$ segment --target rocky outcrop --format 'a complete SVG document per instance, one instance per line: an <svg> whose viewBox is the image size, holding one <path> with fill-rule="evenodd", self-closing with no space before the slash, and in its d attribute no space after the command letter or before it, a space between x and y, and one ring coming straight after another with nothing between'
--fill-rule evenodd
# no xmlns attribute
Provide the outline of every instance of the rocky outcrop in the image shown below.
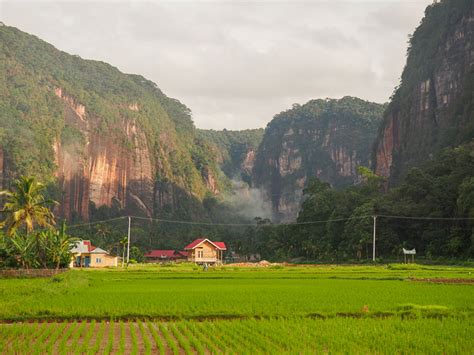
<svg viewBox="0 0 474 355"><path fill-rule="evenodd" d="M220 192L218 186L218 182L212 171L208 168L207 167L203 169L202 173L204 180L206 183L206 187L213 193L217 195Z"/></svg>
<svg viewBox="0 0 474 355"><path fill-rule="evenodd" d="M242 163L240 164L240 168L242 172L250 176L252 174L253 168L255 164L256 154L256 150L250 147L245 154Z"/></svg>
<svg viewBox="0 0 474 355"><path fill-rule="evenodd" d="M311 178L317 178L330 183L336 187L344 187L358 182L357 167L361 165L368 166L370 162L371 147L383 110L383 105L367 102L356 98L346 97L340 100L313 100L302 106L296 105L290 110L283 112L275 117L266 128L264 137L258 151L253 172L253 185L264 190L267 196L272 202L274 218L278 220L293 220L299 211L303 189Z"/></svg>
<svg viewBox="0 0 474 355"><path fill-rule="evenodd" d="M56 89L55 94L63 100L65 107L65 120L67 125L84 136L83 144L76 142L62 142L58 139L54 146L57 176L63 191L61 214L70 220L75 214L87 220L89 213L89 203L93 202L97 206L106 206L111 207L114 202L122 209L128 208L148 216L152 216L153 206L154 171L146 136L139 128L136 123L123 120L120 126L121 133L126 137L127 144L126 148L118 143L111 136L102 134L95 129L99 124L100 118L86 114L86 108L72 97L64 93L63 89Z"/></svg>
<svg viewBox="0 0 474 355"><path fill-rule="evenodd" d="M473 138L474 133L471 127L473 123L472 106L472 94L474 82L474 15L472 2L460 0L447 0L428 7L425 17L413 35L406 66L402 75L402 81L393 98L385 115L384 120L374 147L374 168L376 173L389 179L391 184L395 184L408 169L429 159L441 149L445 147L458 145Z"/></svg>

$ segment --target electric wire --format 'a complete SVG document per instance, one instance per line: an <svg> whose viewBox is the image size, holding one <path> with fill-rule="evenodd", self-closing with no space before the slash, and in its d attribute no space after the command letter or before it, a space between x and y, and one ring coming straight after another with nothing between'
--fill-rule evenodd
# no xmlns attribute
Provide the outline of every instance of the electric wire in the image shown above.
<svg viewBox="0 0 474 355"><path fill-rule="evenodd" d="M225 223L201 222L178 220L164 219L147 217L133 216L129 216L133 220L143 220L145 221L176 224L213 226L266 226L264 227L273 226L275 227L280 226L287 226L306 225L326 223L363 219L377 217L377 218L396 219L416 220L451 221L465 221L474 220L474 218L468 218L454 217L450 218L446 217L435 217L413 216L378 215L365 215L363 216L356 216L344 218L340 218L321 220L299 222L295 222L272 224L244 223ZM104 220L94 221L85 223L69 225L68 228L87 226L119 220L128 218L128 216L118 217Z"/></svg>

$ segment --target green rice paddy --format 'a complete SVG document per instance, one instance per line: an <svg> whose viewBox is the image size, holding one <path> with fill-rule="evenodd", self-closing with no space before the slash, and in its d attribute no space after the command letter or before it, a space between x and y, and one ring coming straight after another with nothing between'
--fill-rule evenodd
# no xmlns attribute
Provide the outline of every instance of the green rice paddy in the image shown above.
<svg viewBox="0 0 474 355"><path fill-rule="evenodd" d="M40 353L276 353L352 352L405 353L471 353L474 348L474 269L458 267L426 267L414 265L365 266L277 266L265 268L223 267L205 271L190 265L176 266L134 266L126 270L72 270L50 279L0 279L0 353L23 353L34 347Z"/></svg>

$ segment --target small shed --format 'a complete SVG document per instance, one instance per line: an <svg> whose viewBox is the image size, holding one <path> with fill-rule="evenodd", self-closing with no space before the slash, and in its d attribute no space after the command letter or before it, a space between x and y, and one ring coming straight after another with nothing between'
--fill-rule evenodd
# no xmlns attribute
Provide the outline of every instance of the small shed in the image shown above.
<svg viewBox="0 0 474 355"><path fill-rule="evenodd" d="M407 263L410 261L409 257L407 257L407 255L411 256L411 263L414 263L414 257L416 254L416 250L415 248L410 250L403 248L402 247L404 256L404 262Z"/></svg>

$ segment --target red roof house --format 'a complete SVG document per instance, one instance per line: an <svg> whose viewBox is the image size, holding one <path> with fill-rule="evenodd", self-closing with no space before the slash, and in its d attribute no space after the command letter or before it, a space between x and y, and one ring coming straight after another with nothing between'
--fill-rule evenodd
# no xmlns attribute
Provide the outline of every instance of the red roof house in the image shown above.
<svg viewBox="0 0 474 355"><path fill-rule="evenodd" d="M146 261L151 262L176 261L179 260L186 260L188 256L188 252L184 251L166 250L151 250L150 252L144 255Z"/></svg>
<svg viewBox="0 0 474 355"><path fill-rule="evenodd" d="M167 261L172 260L174 255L175 255L175 250L151 250L150 252L144 255L147 261Z"/></svg>
<svg viewBox="0 0 474 355"><path fill-rule="evenodd" d="M188 257L188 261L195 262L199 264L203 264L207 263L209 264L222 263L223 257L223 252L227 250L226 246L224 242L214 242L206 238L200 238L195 240L184 248L184 250L189 252Z"/></svg>

